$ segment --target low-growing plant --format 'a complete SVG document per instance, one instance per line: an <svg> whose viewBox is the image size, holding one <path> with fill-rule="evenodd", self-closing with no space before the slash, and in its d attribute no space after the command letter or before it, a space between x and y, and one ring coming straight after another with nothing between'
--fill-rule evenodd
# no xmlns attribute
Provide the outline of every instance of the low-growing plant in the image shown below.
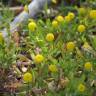
<svg viewBox="0 0 96 96"><path fill-rule="evenodd" d="M3 68L7 68L11 67L12 68L14 72L11 72L16 76L16 80L18 80L19 84L15 81L18 86L14 87L20 91L16 91L12 90L11 94L17 94L17 96L22 96L26 95L31 96L31 95L40 96L95 96L96 84L96 79L95 81L96 73L95 75L96 67L96 35L96 9L91 7L90 6L85 9L84 5L82 6L78 7L74 6L69 7L65 7L61 9L61 13L54 17L53 19L49 17L50 18L42 18L44 19L38 18L37 20L31 19L30 19L25 23L19 26L21 28L20 32L17 32L20 37L20 39L19 43L17 47L15 45L16 41L14 44L12 39L11 42L9 46L1 40L0 53L0 66ZM63 10L67 10L64 14ZM14 64L14 66L10 66L10 64ZM91 3L86 1L86 3L91 4ZM82 1L81 4L82 5Z"/></svg>

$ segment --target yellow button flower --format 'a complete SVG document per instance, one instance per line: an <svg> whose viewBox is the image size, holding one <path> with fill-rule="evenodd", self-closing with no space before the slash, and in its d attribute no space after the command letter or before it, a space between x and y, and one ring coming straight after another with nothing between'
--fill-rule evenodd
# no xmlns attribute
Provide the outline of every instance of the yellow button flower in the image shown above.
<svg viewBox="0 0 96 96"><path fill-rule="evenodd" d="M82 33L83 32L84 32L86 28L85 25L79 25L77 29L77 31Z"/></svg>
<svg viewBox="0 0 96 96"><path fill-rule="evenodd" d="M58 70L56 65L51 64L51 66L50 64L48 68L50 72L57 72Z"/></svg>
<svg viewBox="0 0 96 96"><path fill-rule="evenodd" d="M67 50L69 51L73 51L75 47L75 46L74 42L68 42L66 45Z"/></svg>
<svg viewBox="0 0 96 96"><path fill-rule="evenodd" d="M41 63L44 59L45 58L41 55L39 54L35 56L34 61L37 63Z"/></svg>
<svg viewBox="0 0 96 96"><path fill-rule="evenodd" d="M35 31L35 30L37 26L35 22L30 22L28 25L29 30L31 31Z"/></svg>
<svg viewBox="0 0 96 96"><path fill-rule="evenodd" d="M86 85L80 84L79 83L78 90L78 91L83 92L84 92L86 87L84 86Z"/></svg>
<svg viewBox="0 0 96 96"><path fill-rule="evenodd" d="M53 41L54 39L54 34L52 33L48 33L46 36L46 40L49 41Z"/></svg>
<svg viewBox="0 0 96 96"><path fill-rule="evenodd" d="M69 12L68 15L72 21L73 18L74 20L75 14L73 12Z"/></svg>
<svg viewBox="0 0 96 96"><path fill-rule="evenodd" d="M52 26L56 28L57 26L58 28L58 23L55 19L52 23Z"/></svg>
<svg viewBox="0 0 96 96"><path fill-rule="evenodd" d="M60 15L56 17L56 19L59 23L60 22L64 21L64 17Z"/></svg>
<svg viewBox="0 0 96 96"><path fill-rule="evenodd" d="M92 64L90 62L86 62L84 66L85 69L87 70L91 70L92 68Z"/></svg>
<svg viewBox="0 0 96 96"><path fill-rule="evenodd" d="M81 7L81 9L80 7L78 11L79 13L79 14L83 15L83 14L87 13L86 12L85 8Z"/></svg>
<svg viewBox="0 0 96 96"><path fill-rule="evenodd" d="M70 16L65 16L65 21L70 22L71 20Z"/></svg>
<svg viewBox="0 0 96 96"><path fill-rule="evenodd" d="M26 12L30 11L29 10L27 5L24 6L24 11Z"/></svg>
<svg viewBox="0 0 96 96"><path fill-rule="evenodd" d="M57 0L52 0L52 3L57 4Z"/></svg>
<svg viewBox="0 0 96 96"><path fill-rule="evenodd" d="M90 18L95 19L96 19L96 10L91 10L89 14Z"/></svg>
<svg viewBox="0 0 96 96"><path fill-rule="evenodd" d="M28 83L32 82L32 74L28 72L24 74L23 77L24 82Z"/></svg>
<svg viewBox="0 0 96 96"><path fill-rule="evenodd" d="M70 11L66 17L65 15L65 21L70 22L73 18L74 20L75 14L71 12Z"/></svg>
<svg viewBox="0 0 96 96"><path fill-rule="evenodd" d="M4 40L3 35L4 34L0 33L0 44L2 44Z"/></svg>

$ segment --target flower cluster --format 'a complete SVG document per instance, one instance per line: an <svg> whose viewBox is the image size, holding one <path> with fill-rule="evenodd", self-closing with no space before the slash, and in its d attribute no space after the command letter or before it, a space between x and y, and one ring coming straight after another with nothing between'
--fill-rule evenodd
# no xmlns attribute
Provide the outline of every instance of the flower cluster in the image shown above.
<svg viewBox="0 0 96 96"><path fill-rule="evenodd" d="M15 52L16 56L14 55L13 54L11 58L2 61L3 62L7 60L8 62L12 59L13 60L15 58L14 62L12 61L12 62L17 64L14 69L14 73L16 76L14 77L21 77L21 79L20 84L21 82L24 88L24 92L28 90L29 90L28 93L33 96L33 89L36 88L36 96L38 95L37 91L43 89L41 88L45 88L48 90L43 92L47 94L46 96L77 96L92 96L92 95L96 88L96 79L95 81L96 75L96 24L96 9L87 7L89 8L82 7L78 8L76 5L73 9L64 7L66 8L62 9L67 11L62 11L59 15L59 13L53 18L39 18L38 20L30 19L24 25L22 24L21 28L22 30L19 44L18 45ZM12 55L6 55L10 50L12 46L8 46L5 51L4 51L2 56L2 54L0 54L0 58L4 58L4 56L9 57ZM3 37L2 33L0 33L0 48L5 48ZM24 6L24 11L28 12L28 6ZM53 3L56 4L58 0L52 0ZM43 94L41 90L39 96ZM2 53L2 49L0 52ZM76 0L74 0L75 3ZM12 52L14 51L13 49ZM1 64L1 60L0 63Z"/></svg>

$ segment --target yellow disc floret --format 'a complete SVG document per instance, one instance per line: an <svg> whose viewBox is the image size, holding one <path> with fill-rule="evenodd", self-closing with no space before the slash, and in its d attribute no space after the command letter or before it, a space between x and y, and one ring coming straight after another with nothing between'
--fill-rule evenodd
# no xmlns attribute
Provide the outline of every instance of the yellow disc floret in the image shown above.
<svg viewBox="0 0 96 96"><path fill-rule="evenodd" d="M92 64L90 62L86 62L84 66L85 69L87 70L91 70L92 68Z"/></svg>
<svg viewBox="0 0 96 96"><path fill-rule="evenodd" d="M35 31L35 30L37 26L35 22L30 22L28 25L29 30L31 31Z"/></svg>
<svg viewBox="0 0 96 96"><path fill-rule="evenodd" d="M46 36L46 40L49 41L53 41L54 39L54 34L52 33L48 33Z"/></svg>
<svg viewBox="0 0 96 96"><path fill-rule="evenodd" d="M27 5L24 6L24 11L26 12L30 11L29 10Z"/></svg>
<svg viewBox="0 0 96 96"><path fill-rule="evenodd" d="M58 70L56 65L52 64L51 65L50 64L48 68L50 72L57 72Z"/></svg>
<svg viewBox="0 0 96 96"><path fill-rule="evenodd" d="M85 25L79 25L77 29L77 31L82 33L82 31L83 33L86 29Z"/></svg>
<svg viewBox="0 0 96 96"><path fill-rule="evenodd" d="M75 47L75 46L74 42L68 42L66 45L67 50L69 51L73 51Z"/></svg>
<svg viewBox="0 0 96 96"><path fill-rule="evenodd" d="M78 89L78 91L83 92L85 91L85 85L83 84L79 84Z"/></svg>
<svg viewBox="0 0 96 96"><path fill-rule="evenodd" d="M37 54L34 59L35 62L37 63L41 63L44 59L44 58L41 54Z"/></svg>
<svg viewBox="0 0 96 96"><path fill-rule="evenodd" d="M86 12L85 8L81 7L81 9L80 7L78 11L79 13L79 14L83 15L83 14L87 13Z"/></svg>
<svg viewBox="0 0 96 96"><path fill-rule="evenodd" d="M74 20L75 14L73 12L69 12L68 15L72 21L73 18Z"/></svg>
<svg viewBox="0 0 96 96"><path fill-rule="evenodd" d="M57 0L52 0L52 3L57 4Z"/></svg>
<svg viewBox="0 0 96 96"><path fill-rule="evenodd" d="M24 74L23 77L23 81L27 83L33 82L32 81L32 74L28 72Z"/></svg>
<svg viewBox="0 0 96 96"><path fill-rule="evenodd" d="M65 16L65 20L66 22L70 22L71 20L70 16Z"/></svg>
<svg viewBox="0 0 96 96"><path fill-rule="evenodd" d="M58 23L55 19L52 23L52 25L54 28L58 27Z"/></svg>
<svg viewBox="0 0 96 96"><path fill-rule="evenodd" d="M96 10L91 10L89 14L90 18L95 19L96 19Z"/></svg>
<svg viewBox="0 0 96 96"><path fill-rule="evenodd" d="M64 21L64 17L60 15L56 17L56 19L59 23L60 22Z"/></svg>

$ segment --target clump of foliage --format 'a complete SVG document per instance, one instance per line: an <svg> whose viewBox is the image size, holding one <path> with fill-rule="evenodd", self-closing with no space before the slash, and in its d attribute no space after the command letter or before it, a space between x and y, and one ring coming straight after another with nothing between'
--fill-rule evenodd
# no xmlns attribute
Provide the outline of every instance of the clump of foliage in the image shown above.
<svg viewBox="0 0 96 96"><path fill-rule="evenodd" d="M14 79L16 86L12 81L13 87L11 84L11 95L15 94L18 96L29 95L29 96L33 95L37 96L39 95L44 96L94 96L96 88L96 79L95 81L96 73L96 30L96 9L91 7L86 7L86 10L84 6L85 5L78 7L75 6L67 7L60 9L61 13L54 17L54 19L50 18L51 17L44 19L38 18L38 20L30 19L24 24L20 25L21 29L20 32L17 32L17 36L19 36L19 43L17 47L13 41L12 39L9 47L2 40L4 39L1 39L0 55L0 61L1 65L0 66L3 68L7 68L11 67L12 73L15 77L15 81ZM86 1L87 5L88 4L90 3ZM67 10L64 13L63 10ZM16 89L15 91L14 89L14 85ZM9 37L11 38L10 34ZM9 88L8 85L7 88ZM9 65L12 64L11 66Z"/></svg>

